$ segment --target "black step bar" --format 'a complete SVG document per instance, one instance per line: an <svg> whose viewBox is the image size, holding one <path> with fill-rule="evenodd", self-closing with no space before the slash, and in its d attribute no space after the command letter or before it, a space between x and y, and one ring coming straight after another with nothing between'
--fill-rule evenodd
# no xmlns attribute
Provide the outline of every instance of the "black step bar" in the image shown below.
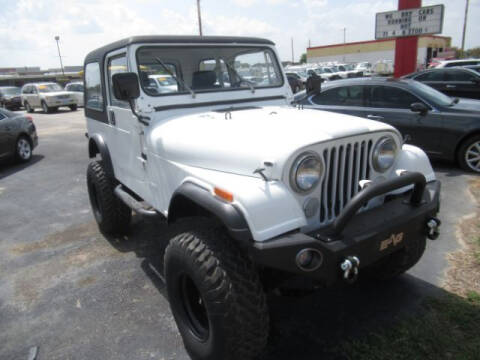
<svg viewBox="0 0 480 360"><path fill-rule="evenodd" d="M147 209L144 205L125 190L123 189L122 185L115 186L114 192L117 197L123 201L123 202L137 213L146 216L154 216L158 213L153 209Z"/></svg>

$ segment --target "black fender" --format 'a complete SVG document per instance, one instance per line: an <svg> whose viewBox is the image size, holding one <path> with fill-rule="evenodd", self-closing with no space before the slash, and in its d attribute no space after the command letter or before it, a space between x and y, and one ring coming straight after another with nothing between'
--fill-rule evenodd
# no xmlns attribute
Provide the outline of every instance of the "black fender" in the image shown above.
<svg viewBox="0 0 480 360"><path fill-rule="evenodd" d="M245 244L252 239L251 233L247 223L242 213L237 207L214 196L206 189L192 183L186 182L179 187L174 193L170 203L168 215L168 222L171 223L182 217L197 215L198 211L190 208L197 206L205 213L205 211L213 215L220 220L233 238Z"/></svg>
<svg viewBox="0 0 480 360"><path fill-rule="evenodd" d="M98 134L94 134L89 137L89 143L88 148L89 154L89 158L94 158L99 152L106 170L109 176L113 176L111 177L114 178L114 171L112 162L108 147L102 135Z"/></svg>

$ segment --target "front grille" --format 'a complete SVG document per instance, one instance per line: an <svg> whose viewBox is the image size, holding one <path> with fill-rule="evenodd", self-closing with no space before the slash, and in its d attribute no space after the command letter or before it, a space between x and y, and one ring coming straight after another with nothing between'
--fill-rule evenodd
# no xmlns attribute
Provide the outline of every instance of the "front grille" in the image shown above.
<svg viewBox="0 0 480 360"><path fill-rule="evenodd" d="M59 95L58 94L57 99L65 99L69 98L69 95Z"/></svg>
<svg viewBox="0 0 480 360"><path fill-rule="evenodd" d="M325 168L324 177L321 190L320 209L320 223L325 224L334 220L352 197L358 193L359 189L359 181L365 179L370 179L371 172L370 165L370 158L373 146L373 139L366 139L329 147L322 152Z"/></svg>

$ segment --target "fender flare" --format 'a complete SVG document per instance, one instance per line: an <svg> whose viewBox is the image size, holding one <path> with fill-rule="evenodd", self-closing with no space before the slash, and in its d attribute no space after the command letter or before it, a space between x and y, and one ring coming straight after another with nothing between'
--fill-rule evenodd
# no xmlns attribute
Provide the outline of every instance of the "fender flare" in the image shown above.
<svg viewBox="0 0 480 360"><path fill-rule="evenodd" d="M89 158L94 158L99 152L102 159L106 169L107 173L114 178L115 176L112 162L108 147L102 135L98 134L94 134L91 136L89 136L89 143L88 148L89 154Z"/></svg>
<svg viewBox="0 0 480 360"><path fill-rule="evenodd" d="M241 211L233 204L228 203L215 197L206 189L190 182L185 182L176 190L172 196L170 203L168 215L169 224L179 218L179 210L176 205L180 202L182 198L192 202L204 210L216 216L223 224L233 238L240 241L241 243L246 244L253 238L247 223Z"/></svg>

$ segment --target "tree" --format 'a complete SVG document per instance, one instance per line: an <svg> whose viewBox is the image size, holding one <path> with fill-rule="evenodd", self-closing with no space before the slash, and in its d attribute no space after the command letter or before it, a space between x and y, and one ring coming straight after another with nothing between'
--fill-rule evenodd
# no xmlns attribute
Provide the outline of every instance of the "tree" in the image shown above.
<svg viewBox="0 0 480 360"><path fill-rule="evenodd" d="M303 53L300 58L300 63L302 63L302 64L307 62L307 57L306 53Z"/></svg>
<svg viewBox="0 0 480 360"><path fill-rule="evenodd" d="M478 58L480 57L480 47L474 47L476 48L469 49L465 51L465 54L467 57Z"/></svg>

